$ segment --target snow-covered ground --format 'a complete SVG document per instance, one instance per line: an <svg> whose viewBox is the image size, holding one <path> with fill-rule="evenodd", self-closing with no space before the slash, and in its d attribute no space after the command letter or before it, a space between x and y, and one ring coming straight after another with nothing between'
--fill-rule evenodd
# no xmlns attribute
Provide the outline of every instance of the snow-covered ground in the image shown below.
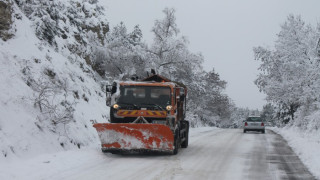
<svg viewBox="0 0 320 180"><path fill-rule="evenodd" d="M158 163L165 168L168 159L178 159L174 156L157 156L153 157L147 156L133 156L129 157L119 155L105 154L101 152L100 145L96 143L96 146L92 146L80 149L65 151L61 151L54 153L44 153L37 156L27 157L19 159L9 160L0 162L0 179L36 180L41 179L105 179L105 174L108 177L115 177L111 179L120 179L133 173L134 171L143 167L147 164ZM194 142L193 138L198 137L202 134L211 131L217 132L222 131L216 128L208 127L204 127L202 128L194 128L190 129L190 134L191 142ZM164 169L159 169L148 175L147 174L145 179L149 179L146 177L153 177ZM98 174L94 174L90 173L86 175L82 174L78 176L77 174L85 171L88 172L92 171ZM148 170L144 170L140 173L144 174ZM116 174L122 171L124 174ZM100 167L104 164L103 168Z"/></svg>
<svg viewBox="0 0 320 180"><path fill-rule="evenodd" d="M302 161L308 168L313 174L315 176L319 179L320 179L320 135L319 131L309 132L303 131L297 128L292 127L290 128L270 128L273 130L283 136L288 142L288 143L296 153Z"/></svg>
<svg viewBox="0 0 320 180"><path fill-rule="evenodd" d="M185 149L181 149L177 155L115 155L108 153L102 153L98 145L75 150L64 151L53 153L44 154L24 159L7 162L0 162L0 179L21 179L25 180L50 179L54 180L58 179L121 179L191 179L250 179L254 180L259 179L288 179L292 178L301 179L315 179L304 167L297 156L290 150L283 139L278 135L269 130L264 134L250 132L244 134L241 129L196 128L191 128L189 147Z"/></svg>

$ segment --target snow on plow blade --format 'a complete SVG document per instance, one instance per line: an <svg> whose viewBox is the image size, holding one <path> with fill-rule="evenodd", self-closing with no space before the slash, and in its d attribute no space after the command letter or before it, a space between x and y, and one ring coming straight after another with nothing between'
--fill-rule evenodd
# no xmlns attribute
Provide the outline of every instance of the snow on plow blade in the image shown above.
<svg viewBox="0 0 320 180"><path fill-rule="evenodd" d="M173 152L174 146L174 136L172 132L169 127L164 125L158 124L146 124L124 123L98 123L93 125L96 129L98 133L99 137L101 141L102 151L107 152L117 152L136 151L140 151L147 150L145 151L164 152Z"/></svg>

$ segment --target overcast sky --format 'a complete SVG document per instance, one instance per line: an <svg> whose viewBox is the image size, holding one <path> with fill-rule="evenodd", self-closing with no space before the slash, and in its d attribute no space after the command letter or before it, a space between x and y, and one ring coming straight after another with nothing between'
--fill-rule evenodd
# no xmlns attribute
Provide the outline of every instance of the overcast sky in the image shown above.
<svg viewBox="0 0 320 180"><path fill-rule="evenodd" d="M156 19L161 19L165 16L161 11L166 7L175 8L178 28L180 29L180 34L188 37L190 44L190 50L195 53L201 52L204 56L205 60L204 65L205 70L209 71L213 68L220 74L220 78L228 82L226 92L236 104L239 107L248 107L252 109L261 109L266 102L264 94L260 93L254 82L259 72L258 70L259 62L253 60L253 47L262 46L273 47L273 44L276 39L276 35L280 30L280 26L286 19L289 14L301 15L306 22L315 25L320 21L320 0L197 0L100 0L100 3L105 6L107 15L111 28L123 20L129 31L132 31L134 26L138 24L143 32L145 42L152 42L152 37L151 29Z"/></svg>

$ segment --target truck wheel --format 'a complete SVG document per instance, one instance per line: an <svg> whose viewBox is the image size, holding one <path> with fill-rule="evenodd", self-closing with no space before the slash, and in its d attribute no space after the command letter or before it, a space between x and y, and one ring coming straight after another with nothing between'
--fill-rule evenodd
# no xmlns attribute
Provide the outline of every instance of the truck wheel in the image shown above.
<svg viewBox="0 0 320 180"><path fill-rule="evenodd" d="M174 148L173 153L175 156L178 152L180 146L180 142L179 129L177 129L175 130L174 141Z"/></svg>
<svg viewBox="0 0 320 180"><path fill-rule="evenodd" d="M184 134L185 140L182 142L181 147L183 148L187 148L188 146L189 131L189 122L187 121L182 121L184 122L183 125L186 130Z"/></svg>

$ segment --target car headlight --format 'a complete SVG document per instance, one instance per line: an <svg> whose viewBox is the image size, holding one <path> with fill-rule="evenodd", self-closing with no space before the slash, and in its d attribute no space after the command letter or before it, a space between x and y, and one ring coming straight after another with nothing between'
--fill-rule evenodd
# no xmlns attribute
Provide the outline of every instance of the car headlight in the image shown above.
<svg viewBox="0 0 320 180"><path fill-rule="evenodd" d="M118 109L119 107L119 105L118 104L114 104L113 107L114 109Z"/></svg>
<svg viewBox="0 0 320 180"><path fill-rule="evenodd" d="M171 107L173 106L169 105L167 107L166 105L166 110L169 111L173 108Z"/></svg>

